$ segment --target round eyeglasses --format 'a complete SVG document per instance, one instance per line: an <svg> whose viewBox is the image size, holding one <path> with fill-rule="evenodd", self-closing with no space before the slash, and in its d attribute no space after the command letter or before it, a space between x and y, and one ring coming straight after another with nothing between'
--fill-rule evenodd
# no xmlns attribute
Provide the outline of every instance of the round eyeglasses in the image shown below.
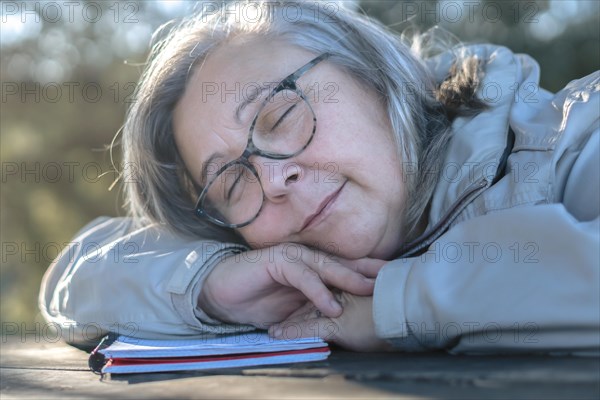
<svg viewBox="0 0 600 400"><path fill-rule="evenodd" d="M250 156L255 155L278 160L291 158L302 152L311 142L316 131L316 117L312 107L302 91L297 87L296 82L303 74L320 62L329 57L330 53L324 53L309 62L281 81L270 93L261 105L250 127L247 146L241 157L224 165L215 172L201 192L195 207L198 216L205 218L218 225L230 228L239 228L248 225L257 218L263 206L265 197L259 173L249 160ZM202 170L206 171L206 164ZM203 172L202 176L209 175Z"/></svg>

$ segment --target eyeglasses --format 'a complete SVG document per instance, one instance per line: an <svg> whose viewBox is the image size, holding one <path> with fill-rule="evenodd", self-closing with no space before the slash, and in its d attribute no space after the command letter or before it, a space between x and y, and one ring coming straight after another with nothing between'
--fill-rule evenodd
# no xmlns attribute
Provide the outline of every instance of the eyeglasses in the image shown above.
<svg viewBox="0 0 600 400"><path fill-rule="evenodd" d="M313 109L302 91L297 87L296 82L307 71L331 55L325 52L306 64L281 81L270 93L261 105L250 127L247 146L241 157L222 166L201 192L195 207L198 216L205 218L218 225L230 228L239 228L248 225L257 218L263 206L265 197L259 174L249 160L250 156L257 155L270 159L282 160L297 156L311 143L316 130L316 117Z"/></svg>

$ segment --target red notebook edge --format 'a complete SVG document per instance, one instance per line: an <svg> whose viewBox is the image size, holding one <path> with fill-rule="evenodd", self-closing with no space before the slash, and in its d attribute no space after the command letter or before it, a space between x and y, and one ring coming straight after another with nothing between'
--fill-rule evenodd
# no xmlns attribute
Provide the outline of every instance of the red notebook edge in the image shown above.
<svg viewBox="0 0 600 400"><path fill-rule="evenodd" d="M328 346L305 349L274 352L248 353L244 354L220 356L199 356L177 357L147 358L110 358L104 367L117 366L160 364L191 363L223 361L253 359L264 358L276 356L294 355L316 353L329 353L330 350Z"/></svg>

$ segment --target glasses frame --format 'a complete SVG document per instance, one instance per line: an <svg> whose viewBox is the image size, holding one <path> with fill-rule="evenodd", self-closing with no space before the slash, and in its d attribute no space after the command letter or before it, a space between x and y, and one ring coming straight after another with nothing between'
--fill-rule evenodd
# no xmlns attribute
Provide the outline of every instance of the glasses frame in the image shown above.
<svg viewBox="0 0 600 400"><path fill-rule="evenodd" d="M320 62L328 58L332 54L328 53L323 53L295 71L282 80L270 93L261 105L250 125L247 144L245 149L240 157L222 166L217 172L214 178L209 181L202 190L195 205L195 212L198 217L204 218L217 225L228 228L240 228L249 225L259 216L264 204L265 196L263 187L256 168L249 162L249 157L253 155L258 155L266 158L279 160L288 159L297 155L304 151L312 141L316 131L317 121L316 116L312 107L302 91L296 86L296 81L308 71ZM287 155L264 151L256 147L253 141L253 136L254 130L258 117L266 105L275 95L284 90L291 90L297 93L306 103L310 109L313 115L313 129L309 139L305 145L293 154L287 154ZM240 164L246 167L253 173L261 187L262 194L261 205L255 216L248 221L240 224L231 224L214 217L204 211L202 207L210 187L216 180L220 178L221 174L230 167L236 164Z"/></svg>

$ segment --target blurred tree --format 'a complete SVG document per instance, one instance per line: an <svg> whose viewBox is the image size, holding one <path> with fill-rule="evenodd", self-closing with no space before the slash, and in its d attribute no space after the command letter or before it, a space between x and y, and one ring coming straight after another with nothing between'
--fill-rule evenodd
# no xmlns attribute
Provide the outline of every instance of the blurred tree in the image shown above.
<svg viewBox="0 0 600 400"><path fill-rule="evenodd" d="M453 34L462 41L478 43L487 42L506 46L516 52L528 54L535 58L542 67L541 86L551 91L556 91L565 86L569 81L586 75L598 69L600 65L600 2L593 0L569 1L565 0L525 1L506 1L481 0L465 1L443 0L404 1L378 0L362 0L359 5L362 12L381 21L389 27L400 32L408 28L424 31L434 26L438 26Z"/></svg>

